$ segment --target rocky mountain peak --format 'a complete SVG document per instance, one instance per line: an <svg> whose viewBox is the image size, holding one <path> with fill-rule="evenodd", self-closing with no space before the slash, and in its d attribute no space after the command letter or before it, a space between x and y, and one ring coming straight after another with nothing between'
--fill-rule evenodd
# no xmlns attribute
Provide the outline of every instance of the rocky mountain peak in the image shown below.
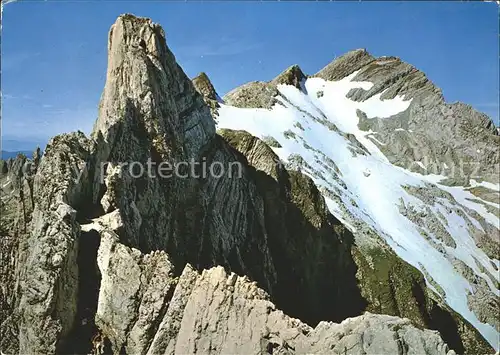
<svg viewBox="0 0 500 355"><path fill-rule="evenodd" d="M245 84L231 91L224 96L224 102L230 105L238 107L259 108L265 108L269 109L277 102L276 98L279 94L278 87L280 85L292 85L302 91L302 85L307 77L298 65L292 65L272 80L268 82L256 81Z"/></svg>
<svg viewBox="0 0 500 355"><path fill-rule="evenodd" d="M174 56L167 46L163 29L149 19L141 18L130 15L121 15L109 31L108 52L108 66L106 83L99 107L99 116L94 126L92 136L98 141L104 140L107 147L103 150L108 154L114 151L116 155L125 156L130 153L132 157L144 150L136 145L154 145L154 149L162 156L169 157L184 153L195 155L198 150L211 139L215 131L214 124L209 112L189 79L177 64Z"/></svg>
<svg viewBox="0 0 500 355"><path fill-rule="evenodd" d="M196 77L192 81L195 88L202 96L205 102L209 107L213 117L215 118L217 115L217 110L220 106L222 100L216 91L208 76L204 71Z"/></svg>
<svg viewBox="0 0 500 355"><path fill-rule="evenodd" d="M193 84L196 90L204 97L213 100L218 100L218 95L213 85L208 76L205 72L201 72L199 75L192 79Z"/></svg>
<svg viewBox="0 0 500 355"><path fill-rule="evenodd" d="M301 85L306 78L307 78L298 65L292 65L284 71L271 81L271 84L276 85L291 85L299 89L302 89Z"/></svg>
<svg viewBox="0 0 500 355"><path fill-rule="evenodd" d="M498 181L495 167L499 159L496 150L498 135L494 122L488 117L463 103L447 103L441 90L421 71L412 65L395 56L374 57L364 49L357 49L338 57L313 76L329 82L337 82L344 79L351 82L361 82L349 90L345 96L352 101L365 103L370 99L392 100L397 98L403 101L407 108L389 118L368 117L360 110L358 116L358 128L366 132L375 132L370 137L373 141L392 163L401 166L410 166L410 169L424 174L432 171L443 170L438 165L459 166L461 161L477 161L480 171L478 175L492 182ZM228 105L243 108L261 108L272 109L275 104L282 104L287 96L277 88L280 83L292 85L303 91L297 84L300 78L306 78L298 67L294 66L286 70L275 79L269 82L251 82L233 90L224 97ZM473 170L465 164L462 179L452 179L447 183L456 185L464 183ZM432 157L431 167L424 168L411 162L419 161L423 156ZM453 168L448 171L439 171L444 175L452 174ZM323 96L324 92L320 89L317 93L318 98ZM447 154L448 150L453 150L455 154ZM442 149L443 144L449 148Z"/></svg>
<svg viewBox="0 0 500 355"><path fill-rule="evenodd" d="M335 59L313 76L329 81L335 81L340 80L357 71L357 75L351 80L358 81L368 81L374 84L372 88L368 90L358 89L352 91L349 96L352 100L363 101L379 93L384 92L382 99L389 99L393 98L397 95L403 95L408 99L421 96L433 96L437 101L443 100L441 90L434 85L424 74L413 66L403 61L398 57L392 56L382 56L377 58L373 56L365 49L356 49L345 54Z"/></svg>
<svg viewBox="0 0 500 355"><path fill-rule="evenodd" d="M313 76L321 78L328 81L334 81L339 80L351 74L355 71L368 64L374 61L376 59L365 49L358 49L348 52L341 56L336 58L326 66Z"/></svg>

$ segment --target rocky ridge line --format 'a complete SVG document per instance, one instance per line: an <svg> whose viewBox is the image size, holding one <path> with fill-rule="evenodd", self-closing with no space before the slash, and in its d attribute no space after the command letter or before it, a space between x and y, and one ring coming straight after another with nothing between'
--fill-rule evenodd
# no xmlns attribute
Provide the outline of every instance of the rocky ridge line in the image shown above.
<svg viewBox="0 0 500 355"><path fill-rule="evenodd" d="M161 354L204 354L208 353L225 354L263 353L282 354L327 353L338 354L363 352L370 354L454 354L441 339L437 332L417 329L407 319L367 313L359 317L346 319L341 323L321 322L314 328L284 314L269 300L269 296L246 277L229 274L221 267L212 268L199 273L188 264L179 277L174 279L171 264L166 253L160 252L144 255L138 251L119 244L117 236L104 231L102 237L98 260L102 276L101 295L96 318L102 329L132 329L128 332L119 331L111 341L114 349L121 349L128 353ZM129 281L134 279L148 280L141 289ZM124 266L111 271L111 266L122 264ZM157 324L156 330L150 331L152 324Z"/></svg>
<svg viewBox="0 0 500 355"><path fill-rule="evenodd" d="M359 128L367 132L372 131L370 138L386 156L392 164L403 167L422 174L441 174L449 177L447 184L468 186L470 179L483 179L497 184L500 162L500 155L496 148L500 143L500 137L493 121L486 115L463 103L447 103L440 89L429 80L424 73L397 57L383 57L375 58L364 49L359 49L347 53L335 59L312 77L332 81L341 80L356 72L353 81L367 81L374 84L368 91L360 88L350 90L348 97L355 101L364 101L376 95L380 95L381 99L391 99L399 95L412 102L407 110L389 118L367 118L363 112L359 112ZM270 109L277 102L276 97L280 96L276 83L294 85L295 81L280 81L284 73L294 72L296 77L307 78L298 68L293 72L290 68L269 83L255 82L245 84L233 90L223 98L228 105L244 108L261 108ZM414 162L424 163L424 168Z"/></svg>

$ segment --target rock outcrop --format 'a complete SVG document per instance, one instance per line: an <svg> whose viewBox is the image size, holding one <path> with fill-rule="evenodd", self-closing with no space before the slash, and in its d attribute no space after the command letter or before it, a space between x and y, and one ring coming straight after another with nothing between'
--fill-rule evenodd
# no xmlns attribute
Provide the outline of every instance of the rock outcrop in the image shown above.
<svg viewBox="0 0 500 355"><path fill-rule="evenodd" d="M323 79L329 81L336 81L348 76L357 71L364 66L370 64L376 59L371 55L364 49L358 49L349 52L339 57L330 63L317 73L315 76Z"/></svg>
<svg viewBox="0 0 500 355"><path fill-rule="evenodd" d="M34 203L33 198L33 175L38 167L29 165L30 160L25 155L19 155L15 158L4 162L4 168L0 176L0 234L1 238L0 251L0 258L1 262L0 273L1 280L0 297L1 310L0 345L7 352L11 352L19 346L18 334L20 315L17 311L20 296L19 271L22 265L19 259L19 251L20 243L28 236Z"/></svg>
<svg viewBox="0 0 500 355"><path fill-rule="evenodd" d="M454 354L442 340L437 332L418 329L407 319L367 313L359 317L346 319L342 323L322 322L313 328L296 319L288 317L271 302L268 295L249 279L232 273L228 274L222 267L212 268L199 273L188 264L177 279L172 277L172 265L164 252L142 255L138 250L129 248L119 243L116 237L105 231L102 236L98 260L102 277L96 321L101 325L102 336L109 337L113 352L152 354L264 354L287 354L322 353L343 354L347 353L386 354Z"/></svg>
<svg viewBox="0 0 500 355"><path fill-rule="evenodd" d="M441 91L418 69L396 57L386 57L374 58L363 50L356 50L338 58L315 75L326 80L339 80L356 72L353 81L367 81L374 84L369 90L358 88L350 91L348 97L356 101L364 101L378 94L382 100L391 99L399 95L412 102L407 110L390 118L367 118L363 111L359 113L360 120L359 127L366 131L373 131L373 141L393 164L425 174L441 174L455 177L449 180L450 184L462 185L471 178L488 180L494 183L498 182L498 168L500 160L496 147L500 144L500 138L492 120L484 114L463 103L446 103ZM424 168L414 163L421 162Z"/></svg>
<svg viewBox="0 0 500 355"><path fill-rule="evenodd" d="M41 162L38 150L31 161L19 155L9 169L4 185L13 184L11 195L2 200L8 211L6 215L2 214L2 253L9 252L2 255L2 283L5 287L2 293L2 301L8 314L6 318L2 317L3 346L10 351L18 349L20 353L54 353L58 348L58 340L69 333L73 326L78 294L78 266L77 262L79 227L76 221L77 212L74 208L81 207L80 203L85 200L89 185L86 164L89 154L89 140L81 133L54 137L44 154L44 158ZM10 209L17 204L16 213Z"/></svg>
<svg viewBox="0 0 500 355"><path fill-rule="evenodd" d="M278 85L292 85L302 90L301 83L307 78L298 65L294 65L288 68L274 79L269 82L254 82L248 83L231 91L224 96L224 102L235 107L260 108L270 109L273 105L277 103L276 97L279 93L277 89Z"/></svg>
<svg viewBox="0 0 500 355"><path fill-rule="evenodd" d="M203 97L205 102L210 108L213 117L216 119L218 111L216 110L220 107L219 103L223 101L222 100L217 93L214 87L206 73L202 72L196 77L192 80L193 84L196 89Z"/></svg>

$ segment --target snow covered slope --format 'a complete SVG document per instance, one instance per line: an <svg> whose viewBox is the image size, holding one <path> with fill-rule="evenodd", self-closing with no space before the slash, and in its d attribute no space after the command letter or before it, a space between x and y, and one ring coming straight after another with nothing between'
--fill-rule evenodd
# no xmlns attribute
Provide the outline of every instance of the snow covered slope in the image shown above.
<svg viewBox="0 0 500 355"><path fill-rule="evenodd" d="M487 238L493 238L493 243L498 243L499 217L495 211L499 204L485 200L469 188L444 186L438 183L444 176L419 174L390 163L379 147L385 145L375 137L376 132L359 130L358 124L364 112L365 119L390 117L408 109L412 100L399 96L385 100L381 99L383 92L362 101L348 99L348 93L355 88L370 90L374 84L370 82L353 81L357 71L338 81L326 81L320 78L308 78L298 87L290 85L278 85L277 101L270 109L258 108L241 108L220 104L217 120L218 127L245 131L272 143L273 149L288 167L301 170L313 179L322 192L332 213L343 222L356 234L357 229L366 226L376 231L400 257L422 271L429 287L442 297L447 304L476 327L492 346L498 348L498 324L492 321L484 304L493 302L493 313L498 301L500 280L498 271L500 263L495 254L486 253L478 245ZM498 194L499 185L473 182L472 188L479 186L493 194Z"/></svg>

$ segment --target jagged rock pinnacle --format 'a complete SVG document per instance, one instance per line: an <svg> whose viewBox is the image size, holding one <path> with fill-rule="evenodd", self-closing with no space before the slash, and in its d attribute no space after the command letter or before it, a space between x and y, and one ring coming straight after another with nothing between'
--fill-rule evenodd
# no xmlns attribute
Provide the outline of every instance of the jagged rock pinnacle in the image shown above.
<svg viewBox="0 0 500 355"><path fill-rule="evenodd" d="M198 76L195 77L192 81L196 89L203 97L214 100L218 100L218 95L215 89L208 76L205 72L201 72Z"/></svg>
<svg viewBox="0 0 500 355"><path fill-rule="evenodd" d="M288 85L292 85L301 90L301 83L307 78L298 65L293 65L288 68L275 78L271 82L272 84L277 85L283 84Z"/></svg>
<svg viewBox="0 0 500 355"><path fill-rule="evenodd" d="M205 102L209 107L211 113L215 120L218 114L218 109L222 100L216 91L207 74L203 72L196 76L192 81L195 88L202 96Z"/></svg>
<svg viewBox="0 0 500 355"><path fill-rule="evenodd" d="M293 65L284 71L271 81L267 82L251 82L244 85L233 90L224 96L224 100L227 104L239 107L265 108L269 109L277 102L276 97L278 94L278 85L292 85L302 91L302 83L307 78L298 65Z"/></svg>
<svg viewBox="0 0 500 355"><path fill-rule="evenodd" d="M107 78L99 109L99 115L91 136L99 142L99 160L113 161L127 157L133 160L141 160L150 155L150 151L155 151L163 159L169 160L184 153L189 157L195 157L199 151L215 134L215 125L208 108L196 91L191 81L177 64L174 56L167 46L163 29L149 19L139 18L129 14L119 16L109 33Z"/></svg>

